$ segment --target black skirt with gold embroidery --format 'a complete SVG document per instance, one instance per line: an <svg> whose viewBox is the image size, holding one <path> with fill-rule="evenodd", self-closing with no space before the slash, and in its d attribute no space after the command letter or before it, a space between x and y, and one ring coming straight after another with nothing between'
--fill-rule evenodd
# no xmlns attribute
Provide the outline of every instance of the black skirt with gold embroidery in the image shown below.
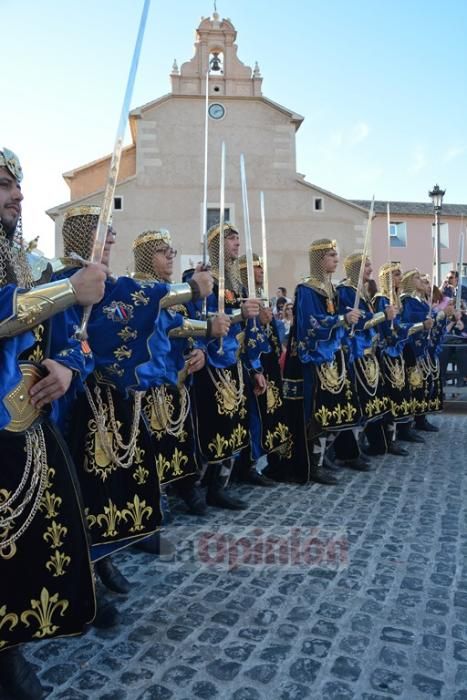
<svg viewBox="0 0 467 700"><path fill-rule="evenodd" d="M138 400L133 396L126 398L113 388L97 383L92 377L87 380L87 395L82 393L75 403L71 423L70 445L82 491L87 521L93 546L114 543L129 543L154 532L161 523L160 498L160 487L151 440L142 412L138 407Z"/></svg>
<svg viewBox="0 0 467 700"><path fill-rule="evenodd" d="M208 365L194 374L193 393L195 412L195 431L199 449L202 459L208 463L218 463L238 453L248 445L248 415L244 371L240 362L225 369L217 369Z"/></svg>
<svg viewBox="0 0 467 700"><path fill-rule="evenodd" d="M95 615L95 598L85 526L79 501L79 491L68 451L61 437L52 425L46 421L41 425L22 434L0 431L0 446L2 457L0 484L0 558L0 651L13 645L60 636L79 634ZM21 492L14 496L21 485Z"/></svg>
<svg viewBox="0 0 467 700"><path fill-rule="evenodd" d="M143 412L152 438L152 442L160 484L165 485L198 475L200 471L196 455L191 397L188 389L183 383L180 388L172 385L164 385L147 391L143 400Z"/></svg>
<svg viewBox="0 0 467 700"><path fill-rule="evenodd" d="M380 418L390 412L391 408L391 403L389 398L378 358L375 353L371 352L356 360L353 364L352 369L352 373L354 380L354 386L358 396L362 418L364 422L372 421Z"/></svg>
<svg viewBox="0 0 467 700"><path fill-rule="evenodd" d="M412 413L411 393L408 380L406 364L403 354L396 356L390 356L385 353L381 353L380 366L384 381L385 393L389 399L392 419L396 422L399 420L406 420Z"/></svg>

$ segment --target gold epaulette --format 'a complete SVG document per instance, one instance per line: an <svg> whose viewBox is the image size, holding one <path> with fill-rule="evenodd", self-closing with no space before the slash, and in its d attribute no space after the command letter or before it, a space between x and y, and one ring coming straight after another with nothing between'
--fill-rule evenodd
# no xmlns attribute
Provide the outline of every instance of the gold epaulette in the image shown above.
<svg viewBox="0 0 467 700"><path fill-rule="evenodd" d="M38 286L27 291L15 293L13 305L14 309L12 316L0 323L0 338L11 337L21 334L54 315L68 308L76 303L76 294L70 279L64 279L51 283Z"/></svg>
<svg viewBox="0 0 467 700"><path fill-rule="evenodd" d="M189 318L184 318L181 326L171 329L168 334L170 338L200 337L206 337L208 330L208 321L197 320Z"/></svg>
<svg viewBox="0 0 467 700"><path fill-rule="evenodd" d="M169 288L166 294L160 301L160 308L167 308L179 304L186 303L192 299L192 287L187 283L180 283L178 284L172 284L168 286Z"/></svg>

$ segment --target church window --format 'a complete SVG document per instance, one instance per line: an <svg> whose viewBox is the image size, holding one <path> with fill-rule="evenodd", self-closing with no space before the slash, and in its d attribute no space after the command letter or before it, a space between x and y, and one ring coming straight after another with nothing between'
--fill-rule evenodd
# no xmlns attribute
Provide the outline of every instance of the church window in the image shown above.
<svg viewBox="0 0 467 700"><path fill-rule="evenodd" d="M213 226L220 223L220 208L208 208L207 213L207 228L208 230ZM224 221L229 223L230 219L230 208L224 208Z"/></svg>
<svg viewBox="0 0 467 700"><path fill-rule="evenodd" d="M314 211L323 211L324 209L324 205L323 198L319 197L314 197Z"/></svg>

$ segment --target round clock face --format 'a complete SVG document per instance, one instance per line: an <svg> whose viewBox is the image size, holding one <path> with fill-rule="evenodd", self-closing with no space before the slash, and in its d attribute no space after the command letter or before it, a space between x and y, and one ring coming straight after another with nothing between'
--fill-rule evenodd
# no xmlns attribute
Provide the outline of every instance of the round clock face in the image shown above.
<svg viewBox="0 0 467 700"><path fill-rule="evenodd" d="M225 109L223 105L218 103L211 103L208 109L209 115L209 116L214 119L218 120L222 119L225 115Z"/></svg>

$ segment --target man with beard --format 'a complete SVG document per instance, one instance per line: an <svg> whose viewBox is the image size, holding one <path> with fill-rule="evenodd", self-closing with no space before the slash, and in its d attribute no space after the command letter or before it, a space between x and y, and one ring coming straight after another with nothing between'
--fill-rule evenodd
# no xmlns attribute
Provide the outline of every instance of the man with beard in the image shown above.
<svg viewBox="0 0 467 700"><path fill-rule="evenodd" d="M0 151L0 370L2 377L0 393L0 446L2 457L0 484L0 684L11 696L27 700L41 698L44 692L34 671L21 654L20 645L35 640L78 634L95 614L94 589L85 531L74 473L69 454L53 419L57 417L55 400L63 396L73 382L84 378L86 369L79 342L69 340L67 319L63 312L75 304L88 305L99 301L104 291L105 267L91 264L66 280L34 287L32 273L28 263L19 225L22 197L21 189L22 172L18 157L6 148Z"/></svg>

